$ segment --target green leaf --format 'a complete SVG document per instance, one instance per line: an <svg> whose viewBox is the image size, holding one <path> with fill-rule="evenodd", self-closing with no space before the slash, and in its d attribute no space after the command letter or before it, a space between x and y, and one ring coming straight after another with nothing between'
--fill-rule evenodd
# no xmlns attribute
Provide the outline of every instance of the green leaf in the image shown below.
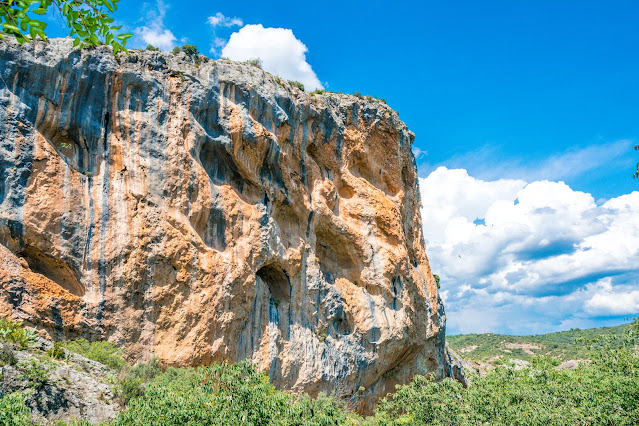
<svg viewBox="0 0 639 426"><path fill-rule="evenodd" d="M128 33L124 33L126 34L121 34L116 36L116 38L122 41L126 41L127 39L133 35L134 34Z"/></svg>
<svg viewBox="0 0 639 426"><path fill-rule="evenodd" d="M6 29L8 29L19 33L19 28L14 25L10 23L2 23L4 24L0 24Z"/></svg>

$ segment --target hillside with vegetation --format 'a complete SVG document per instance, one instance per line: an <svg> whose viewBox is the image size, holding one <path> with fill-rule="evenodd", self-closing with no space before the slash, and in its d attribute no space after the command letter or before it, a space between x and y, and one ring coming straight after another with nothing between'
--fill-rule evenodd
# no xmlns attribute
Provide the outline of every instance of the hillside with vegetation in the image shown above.
<svg viewBox="0 0 639 426"><path fill-rule="evenodd" d="M63 424L140 425L407 425L543 425L634 425L639 421L639 358L636 353L639 342L639 322L602 331L584 330L535 337L539 340L514 341L520 343L546 344L565 341L565 354L578 354L589 360L572 369L558 369L559 358L533 356L529 365L517 370L507 362L481 375L470 373L471 385L465 389L459 382L448 379L439 382L417 375L410 384L397 387L396 392L381 400L374 415L364 418L352 412L342 400L322 394L312 397L305 394L297 395L275 388L264 373L248 362L215 364L197 368L164 368L154 359L145 364L129 365L124 361L122 350L107 342L67 341L53 343L44 340L18 322L0 318L0 425ZM580 338L583 352L572 352L573 341ZM72 399L63 398L76 391Z"/></svg>
<svg viewBox="0 0 639 426"><path fill-rule="evenodd" d="M613 336L619 339L629 330L630 324L620 325L621 326L584 329L573 329L566 331L546 334L523 336L515 336L490 333L480 334L471 334L447 336L448 345L463 357L469 360L492 364L502 362L509 359L514 359L530 361L536 356L545 356L555 358L561 361L585 359L589 359L591 352L587 342L605 335Z"/></svg>

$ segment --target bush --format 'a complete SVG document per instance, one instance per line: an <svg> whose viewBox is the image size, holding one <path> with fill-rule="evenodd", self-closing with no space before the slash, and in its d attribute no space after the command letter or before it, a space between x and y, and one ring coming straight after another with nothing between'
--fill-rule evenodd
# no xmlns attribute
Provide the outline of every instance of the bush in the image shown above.
<svg viewBox="0 0 639 426"><path fill-rule="evenodd" d="M354 92L353 95L359 98L361 98L361 93L359 92Z"/></svg>
<svg viewBox="0 0 639 426"><path fill-rule="evenodd" d="M47 354L50 358L55 359L62 359L66 358L66 355L62 342L58 341L56 341L50 349L46 351Z"/></svg>
<svg viewBox="0 0 639 426"><path fill-rule="evenodd" d="M312 92L311 91L311 95L320 95L326 93L326 90L317 89Z"/></svg>
<svg viewBox="0 0 639 426"><path fill-rule="evenodd" d="M148 44L145 49L145 50L150 51L159 51L159 48L156 47L150 44Z"/></svg>
<svg viewBox="0 0 639 426"><path fill-rule="evenodd" d="M437 289L440 289L440 277L438 275L434 274L433 275L434 279L436 283Z"/></svg>
<svg viewBox="0 0 639 426"><path fill-rule="evenodd" d="M24 378L28 382L28 386L31 387L39 388L45 385L49 381L48 370L44 365L39 362L35 360L31 360L30 364L25 364L19 365L23 368Z"/></svg>
<svg viewBox="0 0 639 426"><path fill-rule="evenodd" d="M17 344L22 349L29 347L37 340L37 334L32 330L23 328L23 323L19 321L15 321L5 318L0 318L0 341L8 341Z"/></svg>
<svg viewBox="0 0 639 426"><path fill-rule="evenodd" d="M181 50L188 55L195 55L198 53L197 48L195 45L190 44L186 44L182 46Z"/></svg>
<svg viewBox="0 0 639 426"><path fill-rule="evenodd" d="M158 358L153 357L146 363L139 363L134 366L127 374L130 378L137 378L144 382L147 382L153 379L162 373L159 363Z"/></svg>
<svg viewBox="0 0 639 426"><path fill-rule="evenodd" d="M304 86L301 82L289 80L288 82L294 87L295 87L303 91L305 90Z"/></svg>
<svg viewBox="0 0 639 426"><path fill-rule="evenodd" d="M122 406L126 406L131 399L144 395L144 389L142 381L138 378L134 378L124 377L116 383L115 388L115 393L116 397Z"/></svg>
<svg viewBox="0 0 639 426"><path fill-rule="evenodd" d="M27 426L33 424L30 420L30 409L24 404L25 396L15 391L16 393L6 394L0 398L0 425L23 426Z"/></svg>
<svg viewBox="0 0 639 426"><path fill-rule="evenodd" d="M11 366L16 365L17 361L17 359L13 351L10 347L5 346L1 346L3 347L0 347L0 366L6 365L10 365Z"/></svg>
<svg viewBox="0 0 639 426"><path fill-rule="evenodd" d="M68 351L76 353L90 359L101 363L115 370L119 371L125 366L125 362L123 358L123 350L115 346L113 343L105 341L99 341L89 342L84 339L77 339L79 340L63 342L63 345Z"/></svg>
<svg viewBox="0 0 639 426"><path fill-rule="evenodd" d="M292 395L275 389L264 374L257 371L256 367L247 361L233 365L222 363L196 369L185 368L179 369L169 368L148 383L144 395L130 400L127 411L122 412L113 425L141 425L152 424L175 425L187 424L192 425L228 424L261 425L347 425L348 416L336 401L323 395L314 400L307 397L302 397L296 400Z"/></svg>
<svg viewBox="0 0 639 426"><path fill-rule="evenodd" d="M534 357L530 368L516 370L507 365L498 367L483 376L476 375L471 377L471 384L466 390L460 384L449 379L437 382L418 375L410 384L398 387L396 393L383 400L378 407L376 418L381 425L409 424L419 425L440 424L553 425L597 424L622 425L636 424L639 414L639 389L636 385L639 380L639 358L634 348L639 341L639 322L635 320L633 327L621 343L612 335L610 346L605 343L608 337L599 338L591 342L592 351L589 364L581 364L576 370L558 370L554 368L559 361L543 357Z"/></svg>
<svg viewBox="0 0 639 426"><path fill-rule="evenodd" d="M260 58L256 58L254 59L250 59L245 62L248 64L254 66L258 68L262 68L262 62Z"/></svg>
<svg viewBox="0 0 639 426"><path fill-rule="evenodd" d="M180 47L177 47L177 46L172 49L172 53L175 55L181 52L181 51Z"/></svg>

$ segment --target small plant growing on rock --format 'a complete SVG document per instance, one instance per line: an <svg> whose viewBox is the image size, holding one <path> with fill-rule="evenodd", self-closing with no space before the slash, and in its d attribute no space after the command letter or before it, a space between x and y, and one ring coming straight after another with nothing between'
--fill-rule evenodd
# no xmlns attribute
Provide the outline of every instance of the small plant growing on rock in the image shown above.
<svg viewBox="0 0 639 426"><path fill-rule="evenodd" d="M37 334L32 330L23 328L22 322L9 320L11 319L2 318L0 321L0 341L6 341L14 343L20 346L21 350L30 346L37 340Z"/></svg>
<svg viewBox="0 0 639 426"><path fill-rule="evenodd" d="M5 394L0 398L0 425L8 425L23 426L32 425L33 423L30 418L31 411L25 404L25 396L19 392Z"/></svg>
<svg viewBox="0 0 639 426"><path fill-rule="evenodd" d="M156 47L150 44L148 44L145 49L145 50L150 51L159 51L159 48Z"/></svg>
<svg viewBox="0 0 639 426"><path fill-rule="evenodd" d="M302 91L305 91L304 85L301 82L289 80L288 82L294 87L295 87Z"/></svg>
<svg viewBox="0 0 639 426"><path fill-rule="evenodd" d="M24 372L24 379L28 381L28 386L31 387L39 388L45 385L49 380L48 372L46 367L42 364L35 360L31 360L30 364L21 364Z"/></svg>
<svg viewBox="0 0 639 426"><path fill-rule="evenodd" d="M320 95L326 93L326 90L317 89L312 92L311 91L311 95Z"/></svg>
<svg viewBox="0 0 639 426"><path fill-rule="evenodd" d="M77 339L79 340L64 342L63 345L67 350L78 354L90 359L101 363L115 370L121 370L125 364L123 357L123 350L117 347L112 342L102 341L89 342L84 339Z"/></svg>
<svg viewBox="0 0 639 426"><path fill-rule="evenodd" d="M50 358L55 359L64 359L66 358L66 354L61 341L56 341L51 348L46 351L47 354Z"/></svg>
<svg viewBox="0 0 639 426"><path fill-rule="evenodd" d="M176 55L177 54L181 52L181 51L180 47L177 47L177 46L172 49L172 54Z"/></svg>
<svg viewBox="0 0 639 426"><path fill-rule="evenodd" d="M1 348L0 346L0 366L6 365L10 365L11 366L16 365L17 361L17 359L13 351L10 347L6 346L2 346Z"/></svg>
<svg viewBox="0 0 639 426"><path fill-rule="evenodd" d="M260 58L256 58L254 59L250 59L245 62L248 64L254 66L258 68L262 68L262 62Z"/></svg>

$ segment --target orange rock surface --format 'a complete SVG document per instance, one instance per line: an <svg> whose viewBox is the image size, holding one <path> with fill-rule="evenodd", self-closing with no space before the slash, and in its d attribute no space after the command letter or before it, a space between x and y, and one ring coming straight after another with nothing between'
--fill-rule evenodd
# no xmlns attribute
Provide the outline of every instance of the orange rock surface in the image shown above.
<svg viewBox="0 0 639 426"><path fill-rule="evenodd" d="M0 314L23 320L52 337L106 339L123 346L132 362L157 356L162 363L181 366L250 358L269 374L275 385L316 395L321 390L345 398L362 412L370 411L377 398L417 374L433 372L440 377L450 373L444 345L444 310L424 251L415 161L411 151L412 135L394 111L379 101L332 93L309 95L249 64L210 61L197 65L190 56L137 51L117 63L106 46L77 52L69 39L19 46L11 42L0 42L0 71L8 86L0 89L0 182Z"/></svg>

